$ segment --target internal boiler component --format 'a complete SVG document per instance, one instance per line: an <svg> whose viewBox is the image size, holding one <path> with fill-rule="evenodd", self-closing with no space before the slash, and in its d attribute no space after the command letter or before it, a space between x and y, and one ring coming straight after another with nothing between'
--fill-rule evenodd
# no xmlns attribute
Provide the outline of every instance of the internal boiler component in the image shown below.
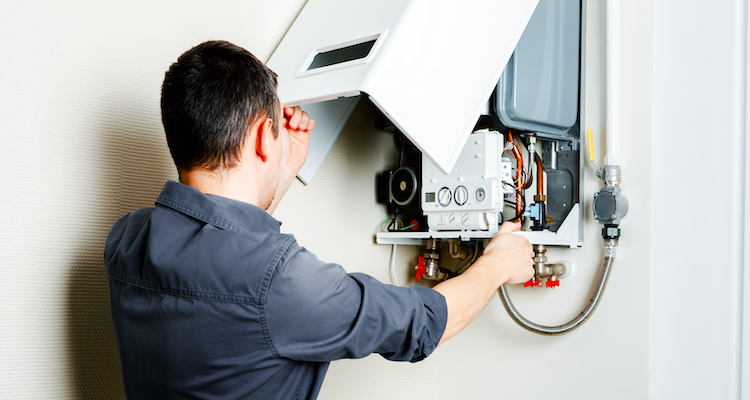
<svg viewBox="0 0 750 400"><path fill-rule="evenodd" d="M580 64L581 0L540 0L497 85L495 103L496 112L504 126L523 131L536 132L549 137L567 135L578 119L578 107Z"/></svg>
<svg viewBox="0 0 750 400"><path fill-rule="evenodd" d="M418 257L418 265L415 267L416 271L415 279L420 280L424 279L436 281L447 279L448 275L440 270L440 262L439 264L441 243L440 239L431 238L426 241L425 252L423 255Z"/></svg>
<svg viewBox="0 0 750 400"><path fill-rule="evenodd" d="M471 135L450 174L444 174L431 162L424 157L422 161L422 179L421 198L422 210L426 218L429 231L472 230L498 231L498 214L502 212L504 195L504 182L512 185L510 161L502 159L504 141L502 135L495 131L483 130Z"/></svg>
<svg viewBox="0 0 750 400"><path fill-rule="evenodd" d="M467 248L460 239L449 238L447 241L449 245L449 253L452 258L458 259L462 259L466 258L468 253Z"/></svg>
<svg viewBox="0 0 750 400"><path fill-rule="evenodd" d="M394 138L400 138L398 145L400 148L399 167L393 170L385 171L378 176L377 189L377 201L388 205L389 212L393 217L388 225L388 231L399 231L408 230L413 231L426 230L424 220L419 202L419 196L421 184L421 154L419 150L401 136L400 134Z"/></svg>
<svg viewBox="0 0 750 400"><path fill-rule="evenodd" d="M418 188L418 182L416 173L411 167L401 167L394 171L389 177L388 194L390 202L403 207L409 205L415 199Z"/></svg>

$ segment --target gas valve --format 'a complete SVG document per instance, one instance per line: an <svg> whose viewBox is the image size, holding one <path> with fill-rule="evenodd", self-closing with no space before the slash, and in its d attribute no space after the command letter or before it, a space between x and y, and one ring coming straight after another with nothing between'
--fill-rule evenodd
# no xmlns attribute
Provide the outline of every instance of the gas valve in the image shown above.
<svg viewBox="0 0 750 400"><path fill-rule="evenodd" d="M539 280L532 279L524 283L524 287L529 287L529 286L533 287L537 287L541 286L541 281Z"/></svg>
<svg viewBox="0 0 750 400"><path fill-rule="evenodd" d="M415 279L417 280L421 280L426 271L426 269L424 265L424 257L419 255L418 260L418 264L416 268L417 271L415 275Z"/></svg>
<svg viewBox="0 0 750 400"><path fill-rule="evenodd" d="M546 249L545 245L533 245L534 252L533 263L534 261L535 274L533 278L525 283L523 287L541 287L541 280L546 278L546 288L560 287L560 283L559 279L569 276L572 272L572 263L566 261L562 261L552 264L547 264Z"/></svg>

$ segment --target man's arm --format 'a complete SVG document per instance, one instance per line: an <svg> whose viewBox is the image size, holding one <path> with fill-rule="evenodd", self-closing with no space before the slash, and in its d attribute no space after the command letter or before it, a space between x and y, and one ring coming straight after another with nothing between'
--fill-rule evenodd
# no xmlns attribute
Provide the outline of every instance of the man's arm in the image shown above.
<svg viewBox="0 0 750 400"><path fill-rule="evenodd" d="M306 112L302 111L300 107L288 107L282 109L282 119L279 133L281 137L283 148L283 154L280 169L279 182L271 205L268 207L267 212L272 215L284 195L291 185L297 174L305 162L309 145L310 132L314 128L315 122Z"/></svg>
<svg viewBox="0 0 750 400"><path fill-rule="evenodd" d="M459 276L440 283L433 288L445 297L448 309L448 316L446 328L440 341L441 344L459 332L471 323L487 304L496 291L503 285L521 283L530 279L534 273L533 264L531 256L532 248L528 240L512 233L520 229L520 223L505 222L485 249L483 254L469 269Z"/></svg>
<svg viewBox="0 0 750 400"><path fill-rule="evenodd" d="M361 358L375 352L390 360L416 362L422 360L434 351L444 331L447 314L447 306L441 294L429 288L416 285L409 287L399 287L385 284L366 274L346 272L340 265L323 262L294 240L275 266L266 294L263 311L273 349L282 357L302 361L320 362L346 358Z"/></svg>

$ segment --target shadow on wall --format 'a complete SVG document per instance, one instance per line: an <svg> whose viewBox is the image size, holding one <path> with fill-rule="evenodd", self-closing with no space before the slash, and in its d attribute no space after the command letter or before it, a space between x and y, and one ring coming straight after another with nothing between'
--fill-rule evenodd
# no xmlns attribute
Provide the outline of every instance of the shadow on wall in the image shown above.
<svg viewBox="0 0 750 400"><path fill-rule="evenodd" d="M101 102L97 114L100 119L92 135L98 143L92 147L100 151L99 164L88 178L96 180L94 195L88 199L91 218L87 223L94 224L92 237L81 241L71 265L65 266L69 273L67 293L67 320L69 359L72 364L74 399L111 399L124 398L119 359L111 323L107 285L107 277L103 259L106 237L113 223L122 215L137 208L152 206L166 180L176 179L176 171L169 154L161 123L158 102L126 88L122 91L111 91L111 97Z"/></svg>

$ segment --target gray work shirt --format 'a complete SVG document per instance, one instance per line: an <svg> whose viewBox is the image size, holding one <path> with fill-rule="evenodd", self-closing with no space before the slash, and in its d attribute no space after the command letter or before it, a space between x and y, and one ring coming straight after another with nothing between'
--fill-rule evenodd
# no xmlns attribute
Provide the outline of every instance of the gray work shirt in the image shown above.
<svg viewBox="0 0 750 400"><path fill-rule="evenodd" d="M176 182L167 182L154 207L135 210L116 221L108 238L105 251L112 320L120 357L125 391L129 399L199 398L246 399L314 399L318 394L330 360L364 357L375 352L390 360L418 362L433 352L442 335L447 321L447 307L442 294L421 286L399 287L384 284L367 275L347 272L339 265L323 262L296 242L294 236L280 233L280 223L255 205L205 193Z"/></svg>

